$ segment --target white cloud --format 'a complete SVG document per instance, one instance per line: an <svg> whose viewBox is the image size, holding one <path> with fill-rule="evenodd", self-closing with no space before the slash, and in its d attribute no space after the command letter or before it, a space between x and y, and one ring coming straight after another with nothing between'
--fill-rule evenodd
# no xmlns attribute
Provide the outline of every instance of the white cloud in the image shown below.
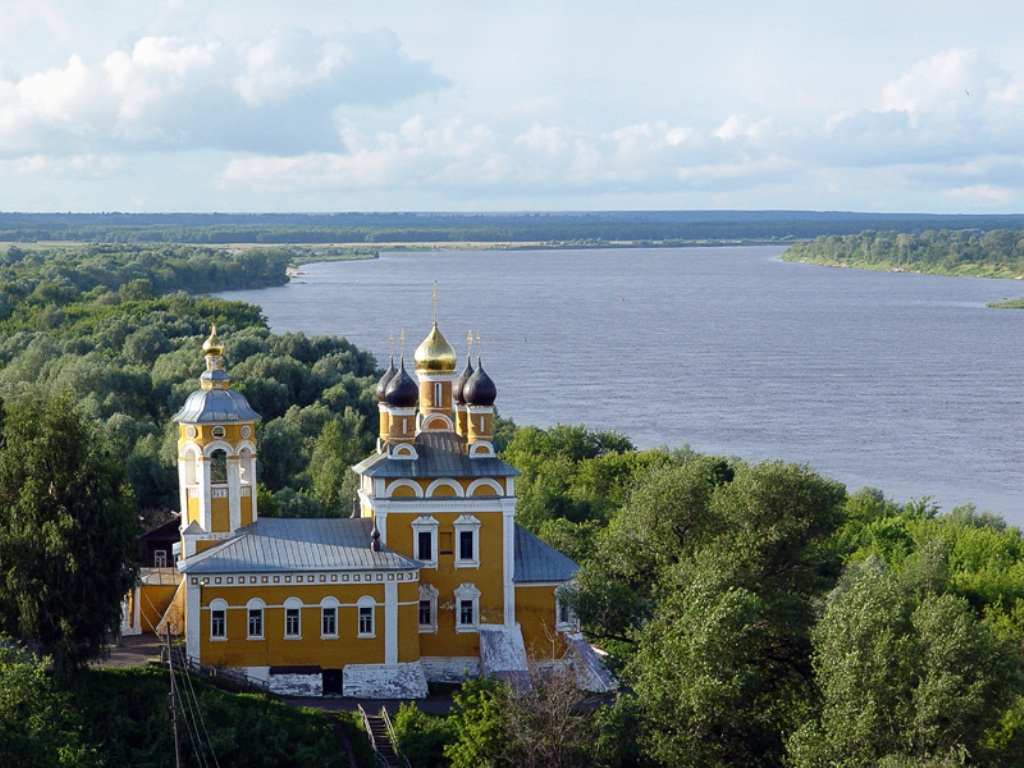
<svg viewBox="0 0 1024 768"><path fill-rule="evenodd" d="M51 153L158 147L175 150L209 147L288 154L340 146L334 110L352 104L388 105L445 87L447 82L423 63L408 59L391 33L380 32L319 36L310 32L276 33L251 43L196 42L174 37L150 36L139 39L129 50L115 50L93 64L74 54L63 65L18 78L0 78L0 155L25 151Z"/></svg>
<svg viewBox="0 0 1024 768"><path fill-rule="evenodd" d="M1012 201L1015 196L1013 190L989 184L979 184L948 189L943 191L944 196L961 204L968 208L987 209L994 205L1000 206Z"/></svg>

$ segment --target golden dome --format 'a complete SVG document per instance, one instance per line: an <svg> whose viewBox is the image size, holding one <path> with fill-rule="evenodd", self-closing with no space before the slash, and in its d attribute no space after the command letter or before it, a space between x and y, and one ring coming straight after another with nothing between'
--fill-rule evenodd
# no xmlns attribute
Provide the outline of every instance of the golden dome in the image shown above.
<svg viewBox="0 0 1024 768"><path fill-rule="evenodd" d="M454 372L457 362L457 356L455 351L440 332L435 321L429 334L415 351L414 359L417 372Z"/></svg>
<svg viewBox="0 0 1024 768"><path fill-rule="evenodd" d="M202 347L205 355L210 356L222 356L224 349L218 337L215 324L211 326L211 334L204 343Z"/></svg>

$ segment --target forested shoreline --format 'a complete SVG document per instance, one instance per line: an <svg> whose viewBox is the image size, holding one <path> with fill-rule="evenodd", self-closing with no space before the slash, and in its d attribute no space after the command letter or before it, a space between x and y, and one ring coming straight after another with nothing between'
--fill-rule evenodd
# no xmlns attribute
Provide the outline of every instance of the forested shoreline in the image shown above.
<svg viewBox="0 0 1024 768"><path fill-rule="evenodd" d="M466 685L447 718L405 708L396 719L400 745L416 766L889 766L1020 765L1024 760L1024 541L1019 530L966 506L942 515L927 499L897 506L873 488L852 492L806 466L699 455L685 448L637 451L624 435L565 425L544 430L500 421L497 443L503 457L521 471L517 521L582 564L577 589L565 595L590 639L604 649L623 689L611 702L582 706L581 696L556 677L538 675L528 695L488 680ZM76 567L101 545L127 559L143 522L177 507L176 428L169 418L196 386L203 367L201 344L214 321L223 340L228 374L263 418L259 425L261 515L348 516L356 477L347 467L371 451L376 431L378 361L341 338L271 333L258 307L195 293L283 281L291 251L105 246L0 251L0 632L14 639L0 641L0 763L81 766L128 762L173 765L163 735L148 745L137 728L107 729L94 722L127 723L142 709L131 691L154 681L82 670L111 617L110 601L81 581L101 574ZM207 694L199 702L211 718L233 720L254 703ZM219 734L221 766L251 764L235 730ZM103 566L113 595L132 573L130 564L114 558ZM319 760L319 748L292 723L293 754ZM148 730L170 729L168 711L145 708ZM269 728L254 732L251 740L276 739ZM277 740L267 754L285 760ZM100 492L117 503L93 504ZM99 599L93 615L80 604Z"/></svg>
<svg viewBox="0 0 1024 768"><path fill-rule="evenodd" d="M856 234L838 235L820 235L811 240L794 244L782 255L783 260L832 266L979 277L1018 278L1024 275L1024 235L1017 230L997 229L927 230L916 233L895 231L864 231Z"/></svg>
<svg viewBox="0 0 1024 768"><path fill-rule="evenodd" d="M625 241L639 245L684 245L708 240L778 242L828 235L856 234L868 230L890 230L909 233L943 229L1024 230L1024 215L945 215L794 211L631 211L520 213L448 213L432 212L289 214L166 213L162 214L104 213L28 213L0 212L0 242L74 241L87 243L248 244L308 245L338 243L549 243L605 245Z"/></svg>

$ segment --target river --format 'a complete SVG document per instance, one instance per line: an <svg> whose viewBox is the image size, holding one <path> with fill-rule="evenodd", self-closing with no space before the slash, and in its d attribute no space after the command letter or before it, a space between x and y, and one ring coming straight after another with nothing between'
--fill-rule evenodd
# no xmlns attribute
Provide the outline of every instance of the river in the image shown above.
<svg viewBox="0 0 1024 768"><path fill-rule="evenodd" d="M521 424L583 423L590 429L622 431L639 447L690 445L695 450L753 460L770 459L804 462L856 489L870 484L898 501L929 496L945 510L966 502L1001 514L1012 524L1024 526L1024 416L1020 385L1024 356L1024 311L986 309L986 302L1024 294L1021 282L837 269L781 262L781 246L705 248L387 253L375 260L310 264L286 287L223 294L261 305L274 331L341 335L387 362L389 332L405 330L408 357L431 328L433 281L438 281L438 325L463 359L467 329L481 333L484 366L497 384L499 413Z"/></svg>

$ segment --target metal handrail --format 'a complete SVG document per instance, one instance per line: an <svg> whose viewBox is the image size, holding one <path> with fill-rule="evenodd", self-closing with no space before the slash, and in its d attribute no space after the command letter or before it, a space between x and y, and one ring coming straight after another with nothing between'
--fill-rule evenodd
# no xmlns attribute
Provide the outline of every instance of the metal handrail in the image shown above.
<svg viewBox="0 0 1024 768"><path fill-rule="evenodd" d="M398 747L396 734L389 714L385 707L382 706L380 716L384 722L391 742L394 753L399 761L403 764L404 768L411 768L410 762L400 751Z"/></svg>
<svg viewBox="0 0 1024 768"><path fill-rule="evenodd" d="M368 737L377 763L380 768L390 768L387 760L380 752L377 745L370 722L369 717L361 705L357 703L357 708L362 720L363 725Z"/></svg>

